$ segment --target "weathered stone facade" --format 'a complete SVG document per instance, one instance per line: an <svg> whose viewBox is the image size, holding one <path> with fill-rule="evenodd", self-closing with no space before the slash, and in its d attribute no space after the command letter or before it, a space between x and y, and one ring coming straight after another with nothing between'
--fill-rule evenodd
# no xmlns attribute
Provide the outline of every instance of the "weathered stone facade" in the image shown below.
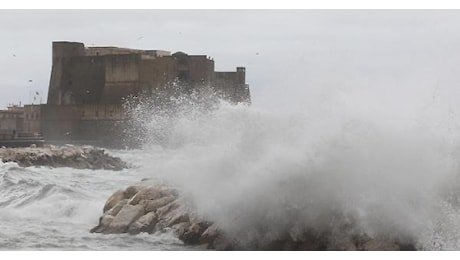
<svg viewBox="0 0 460 260"><path fill-rule="evenodd" d="M176 79L185 83L191 88L198 88L206 86L210 86L222 97L234 103L244 102L249 103L250 99L249 88L245 81L245 68L239 66L235 72L214 72L214 61L205 55L189 55L182 52L177 52L171 55L169 51L153 50L140 50L112 47L93 47L85 48L84 43L68 42L53 42L53 63L48 98L48 105L102 104L121 104L123 97L143 92L152 93L165 87L170 82Z"/></svg>
<svg viewBox="0 0 460 260"><path fill-rule="evenodd" d="M22 129L24 120L24 109L23 107L15 106L11 106L4 110L0 110L0 140L12 139L13 133L17 131L17 129Z"/></svg>
<svg viewBox="0 0 460 260"><path fill-rule="evenodd" d="M14 132L41 132L46 141L54 144L69 143L114 145L118 146L124 142L123 126L128 117L123 108L123 101L127 96L151 95L171 91L171 82L180 82L184 87L181 91L199 90L201 88L211 89L216 96L234 103L250 103L249 87L245 81L245 68L239 66L235 72L214 72L214 61L205 55L189 55L182 52L177 52L171 55L170 51L154 50L141 50L113 47L85 47L83 43L75 42L53 42L52 53L52 67L47 104L35 105L26 105L15 110L0 111L0 129L5 128L3 132L10 139Z"/></svg>

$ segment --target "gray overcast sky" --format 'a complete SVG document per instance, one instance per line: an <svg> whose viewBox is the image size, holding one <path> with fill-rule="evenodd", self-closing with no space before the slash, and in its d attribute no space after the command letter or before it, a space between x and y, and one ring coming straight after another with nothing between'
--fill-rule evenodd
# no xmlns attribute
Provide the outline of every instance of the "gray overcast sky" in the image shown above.
<svg viewBox="0 0 460 260"><path fill-rule="evenodd" d="M41 91L45 102L50 77L52 41L79 41L88 46L114 46L145 49L163 49L175 52L180 50L192 54L205 54L214 58L216 63L216 70L234 70L236 66L245 66L247 70L247 81L251 87L254 106L275 110L308 110L310 105L328 101L341 102L357 108L390 107L397 113L414 110L441 95L454 105L460 97L460 12L451 10L443 11L325 10L244 11L240 10L161 10L0 10L0 78L0 106L4 107L11 102L29 102L29 91Z"/></svg>

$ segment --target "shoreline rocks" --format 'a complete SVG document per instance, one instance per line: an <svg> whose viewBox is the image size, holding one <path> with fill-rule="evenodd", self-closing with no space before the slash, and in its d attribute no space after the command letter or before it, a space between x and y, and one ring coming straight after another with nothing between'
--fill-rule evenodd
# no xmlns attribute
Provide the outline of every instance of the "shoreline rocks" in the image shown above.
<svg viewBox="0 0 460 260"><path fill-rule="evenodd" d="M15 162L22 167L36 166L63 167L70 167L80 169L92 169L121 170L129 166L119 158L110 156L103 149L95 148L91 146L82 146L82 147L70 145L60 146L60 147L49 145L47 145L43 147L8 148L0 148L0 159L4 162Z"/></svg>
<svg viewBox="0 0 460 260"><path fill-rule="evenodd" d="M277 238L260 237L259 241L243 242L238 239L238 235L229 236L217 224L200 217L194 209L190 200L186 198L176 189L161 183L145 180L124 190L116 191L107 201L103 209L103 214L99 220L99 224L90 230L91 233L115 234L128 233L133 235L145 232L150 234L172 230L177 237L187 245L199 245L203 248L214 250L311 250L317 251L322 250L344 251L351 250L393 251L404 250L416 250L415 244L410 240L401 241L397 239L378 237L370 237L364 234L349 234L346 239L337 240L337 235L327 231L321 232L310 230L303 231L301 235L297 234L294 238L289 232ZM349 232L343 231L344 235Z"/></svg>

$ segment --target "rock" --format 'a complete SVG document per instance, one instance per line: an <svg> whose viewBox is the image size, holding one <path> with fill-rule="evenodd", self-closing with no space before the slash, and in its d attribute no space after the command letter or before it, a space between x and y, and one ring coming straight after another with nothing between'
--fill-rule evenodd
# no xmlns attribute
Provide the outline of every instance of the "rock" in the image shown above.
<svg viewBox="0 0 460 260"><path fill-rule="evenodd" d="M128 200L129 199L122 199L124 200L120 200L118 203L105 213L107 215L116 216L125 205L127 204Z"/></svg>
<svg viewBox="0 0 460 260"><path fill-rule="evenodd" d="M142 189L134 195L128 203L128 204L132 205L136 205L142 200L155 200L161 198L162 196L159 189L156 187L150 187Z"/></svg>
<svg viewBox="0 0 460 260"><path fill-rule="evenodd" d="M140 218L145 212L143 207L139 205L132 205L126 204L114 218L112 222L109 225L103 232L106 233L110 233L114 234L119 233L123 233L127 232L128 228L132 223Z"/></svg>
<svg viewBox="0 0 460 260"><path fill-rule="evenodd" d="M393 241L386 240L382 239L372 239L363 244L362 250L367 251L399 251L400 249L399 245Z"/></svg>
<svg viewBox="0 0 460 260"><path fill-rule="evenodd" d="M293 251L297 250L298 245L299 244L290 239L288 239L282 246L280 250L285 251Z"/></svg>
<svg viewBox="0 0 460 260"><path fill-rule="evenodd" d="M125 198L125 192L122 190L118 190L109 197L104 206L103 211L104 213L109 210L117 204L117 203Z"/></svg>
<svg viewBox="0 0 460 260"><path fill-rule="evenodd" d="M328 249L328 250L339 251L357 251L358 249L355 244L351 241L346 241L348 242L344 242L337 244L333 247Z"/></svg>
<svg viewBox="0 0 460 260"><path fill-rule="evenodd" d="M172 228L174 231L177 237L182 240L184 234L190 226L191 225L190 222L182 222L177 224L176 224L172 226Z"/></svg>
<svg viewBox="0 0 460 260"><path fill-rule="evenodd" d="M216 224L212 224L203 232L200 238L200 242L203 243L209 244L210 243L218 237L221 233L221 232Z"/></svg>
<svg viewBox="0 0 460 260"><path fill-rule="evenodd" d="M152 200L143 200L138 203L142 205L143 205L145 209L146 212L156 211L157 209L162 207L174 201L176 197L172 196L167 196L158 199Z"/></svg>
<svg viewBox="0 0 460 260"><path fill-rule="evenodd" d="M91 230L93 232L106 233L124 233L137 234L141 232L153 233L155 231L163 231L169 228L173 229L176 235L187 244L204 244L205 241L214 243L218 233L217 228L209 228L213 224L200 217L191 210L187 199L180 197L176 189L161 184L145 181L141 183L129 187L125 190L120 190L114 193L107 201L104 207L104 215L99 225ZM224 244L224 240L220 240L218 246L224 248L230 248ZM202 240L202 234L206 231L207 232Z"/></svg>
<svg viewBox="0 0 460 260"><path fill-rule="evenodd" d="M287 248L292 247L297 248L298 243L295 242L289 239L287 240L280 239L276 240L272 240L270 241L265 244L256 243L257 245L255 246L257 250L272 251L280 251L284 249L282 248L289 247Z"/></svg>
<svg viewBox="0 0 460 260"><path fill-rule="evenodd" d="M188 228L183 234L182 237L179 237L184 243L193 245L194 244L199 244L202 233L208 228L203 225L200 225L200 223L192 223Z"/></svg>
<svg viewBox="0 0 460 260"><path fill-rule="evenodd" d="M90 230L91 233L100 233L104 231L110 224L113 221L114 217L110 215L105 215L101 217L99 221L99 225Z"/></svg>
<svg viewBox="0 0 460 260"><path fill-rule="evenodd" d="M404 251L414 251L418 250L416 246L416 243L414 241L410 241L408 242L400 242L398 243L399 247L399 250Z"/></svg>
<svg viewBox="0 0 460 260"><path fill-rule="evenodd" d="M178 207L161 216L161 220L165 225L167 227L172 227L172 226L181 222L188 222L189 220L188 212L184 205L182 205Z"/></svg>
<svg viewBox="0 0 460 260"><path fill-rule="evenodd" d="M195 210L192 203L175 189L161 183L144 180L140 183L130 186L125 190L120 190L116 192L109 198L104 206L104 215L100 219L99 224L90 231L107 234L122 233L138 234L142 232L153 233L158 231L162 232L172 229L175 235L187 245L195 245L202 248L221 250L344 250L416 250L414 245L408 237L405 241L410 241L403 244L394 239L385 239L377 237L372 238L354 228L353 223L331 230L308 227L296 229L289 228L283 232L278 232L276 236L271 232L269 236L265 236L264 230L260 230L260 239L255 238L253 242L245 240L248 234L239 234L232 232L228 233L218 227L220 225L208 221Z"/></svg>
<svg viewBox="0 0 460 260"><path fill-rule="evenodd" d="M16 162L20 167L37 166L62 167L71 167L81 169L96 169L119 170L126 169L128 165L120 159L111 156L107 154L101 149L85 147L85 149L74 146L69 146L57 147L53 146L35 147L32 144L30 147L14 148L8 148L0 150L0 156L3 162Z"/></svg>
<svg viewBox="0 0 460 260"><path fill-rule="evenodd" d="M100 222L102 226L106 226L110 225L111 221L112 222L114 218L114 216L108 215L104 215L100 221Z"/></svg>
<svg viewBox="0 0 460 260"><path fill-rule="evenodd" d="M214 240L213 240L211 244L208 244L208 249L212 249L222 251L228 251L236 249L235 244L229 239L224 236L219 236Z"/></svg>
<svg viewBox="0 0 460 260"><path fill-rule="evenodd" d="M128 229L128 233L133 234L137 234L143 232L152 233L156 223L157 223L157 217L155 213L153 212L149 212L141 217L136 221L130 225Z"/></svg>
<svg viewBox="0 0 460 260"><path fill-rule="evenodd" d="M156 212L160 219L161 218L165 218L163 217L171 211L177 208L182 205L183 201L184 200L182 200L177 199L172 202L164 206L157 209Z"/></svg>
<svg viewBox="0 0 460 260"><path fill-rule="evenodd" d="M178 197L178 193L177 189L176 189L169 187L161 186L159 189L162 198L163 197L172 197L176 198Z"/></svg>
<svg viewBox="0 0 460 260"><path fill-rule="evenodd" d="M142 187L136 186L129 186L124 192L124 198L126 199L130 199L137 193L142 189Z"/></svg>

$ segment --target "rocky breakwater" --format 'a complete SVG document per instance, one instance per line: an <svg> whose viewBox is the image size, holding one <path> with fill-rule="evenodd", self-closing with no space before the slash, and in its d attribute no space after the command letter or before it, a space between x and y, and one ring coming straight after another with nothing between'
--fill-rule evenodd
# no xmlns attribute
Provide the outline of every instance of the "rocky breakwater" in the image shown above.
<svg viewBox="0 0 460 260"><path fill-rule="evenodd" d="M193 203L176 189L162 183L145 180L124 190L117 190L106 202L98 225L90 230L94 233L112 234L127 233L134 235L143 232L154 234L154 233L171 231L187 245L200 245L202 249L227 250L379 250L416 250L414 243L409 239L404 240L381 237L371 237L363 233L354 232L350 223L342 225L340 230L323 230L305 229L295 234L291 232L286 232L275 237L267 236L262 232L259 237L250 241L243 239L247 234L239 234L229 230L225 231L217 224L200 216L193 207Z"/></svg>
<svg viewBox="0 0 460 260"><path fill-rule="evenodd" d="M37 166L62 167L70 167L80 169L94 169L121 170L128 165L119 158L110 156L103 149L95 148L91 146L86 146L80 147L71 145L67 145L59 147L50 145L42 147L34 147L34 146L22 148L0 148L0 159L4 162L16 162L20 167Z"/></svg>
<svg viewBox="0 0 460 260"><path fill-rule="evenodd" d="M202 238L206 231L210 232L211 223L197 216L194 212L189 200L179 194L178 190L174 188L158 182L153 182L149 179L123 190L118 190L108 199L103 209L103 216L99 219L99 224L90 231L94 233L114 234L123 233L137 234L141 232L153 233L173 230L178 237L187 244L202 244Z"/></svg>

